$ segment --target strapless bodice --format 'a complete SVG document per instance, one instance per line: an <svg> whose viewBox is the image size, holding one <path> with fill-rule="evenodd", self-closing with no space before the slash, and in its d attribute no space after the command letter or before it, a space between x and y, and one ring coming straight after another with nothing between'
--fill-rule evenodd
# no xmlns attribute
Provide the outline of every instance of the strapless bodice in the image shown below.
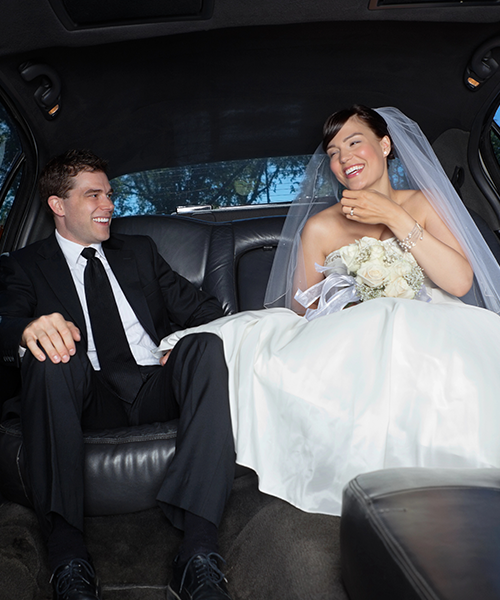
<svg viewBox="0 0 500 600"><path fill-rule="evenodd" d="M325 276L327 276L332 272L347 272L347 269L342 260L342 253L352 244L347 244L327 255L324 262L324 267L331 267L332 269L325 272ZM378 240L375 238L368 236L364 236L362 240L377 242L381 242L385 246L390 246L392 251L399 254L405 254L397 242L396 236L383 240Z"/></svg>
<svg viewBox="0 0 500 600"><path fill-rule="evenodd" d="M331 275L346 275L349 271L344 261L348 258L348 248L353 244L347 244L327 255L324 262L323 273L326 279ZM424 273L424 279L425 293L428 294L428 301L430 300L434 303L447 303L462 302L457 298L447 293L433 283ZM386 248L390 248L391 254L403 256L412 257L411 253L405 253L399 245L396 237L388 238L384 240L377 240L376 238L365 236L360 241L375 242L379 242Z"/></svg>

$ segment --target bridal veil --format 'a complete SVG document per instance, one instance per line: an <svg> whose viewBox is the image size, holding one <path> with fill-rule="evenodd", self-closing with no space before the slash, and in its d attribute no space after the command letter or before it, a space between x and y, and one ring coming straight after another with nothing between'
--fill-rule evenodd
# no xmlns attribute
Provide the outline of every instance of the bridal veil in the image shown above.
<svg viewBox="0 0 500 600"><path fill-rule="evenodd" d="M474 271L475 282L465 301L488 309L500 314L500 267L467 210L449 180L431 146L418 125L396 108L387 107L376 109L386 122L393 144L393 150L396 158L387 162L393 188L420 189L460 243ZM294 289L306 289L300 238L301 232L307 220L315 214L339 201L343 190L330 170L328 157L320 146L316 151L307 167L305 177L298 195L290 207L282 232L272 269L265 297L265 307L292 307Z"/></svg>

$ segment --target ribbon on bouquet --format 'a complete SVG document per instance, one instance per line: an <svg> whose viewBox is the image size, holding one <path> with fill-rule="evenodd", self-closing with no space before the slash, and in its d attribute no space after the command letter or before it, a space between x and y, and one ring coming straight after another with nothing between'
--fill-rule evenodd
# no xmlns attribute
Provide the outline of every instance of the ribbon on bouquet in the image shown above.
<svg viewBox="0 0 500 600"><path fill-rule="evenodd" d="M305 314L305 318L310 321L314 319L330 313L339 311L349 304L360 300L356 288L356 281L354 277L350 275L332 272L324 279L318 283L304 291L298 289L295 295L295 300L307 309ZM331 269L331 267L326 267L315 264L317 272L324 272ZM309 306L318 300L318 305L317 309L310 309Z"/></svg>
<svg viewBox="0 0 500 600"><path fill-rule="evenodd" d="M305 314L305 318L310 321L314 319L331 313L340 311L350 303L357 302L361 300L357 292L356 285L356 280L353 276L336 272L332 272L324 279L318 283L304 291L298 290L295 295L295 300L307 309ZM432 298L427 292L426 286L423 284L419 291L415 293L414 299L425 302L431 302ZM322 266L315 264L316 270L321 273L332 269L332 266ZM318 306L316 310L308 308L318 300Z"/></svg>

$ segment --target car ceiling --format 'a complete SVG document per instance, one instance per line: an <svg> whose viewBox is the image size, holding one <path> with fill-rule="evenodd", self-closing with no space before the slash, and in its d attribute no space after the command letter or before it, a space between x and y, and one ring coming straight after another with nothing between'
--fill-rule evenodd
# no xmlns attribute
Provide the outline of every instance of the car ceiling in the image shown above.
<svg viewBox="0 0 500 600"><path fill-rule="evenodd" d="M500 79L498 73L475 93L464 87L464 70L475 48L499 32L500 7L440 7L369 11L368 0L308 0L304 2L215 0L211 19L68 29L54 11L55 0L4 0L0 25L0 83L30 125L42 159L71 147L88 147L110 160L112 175L144 169L230 159L312 153L320 140L322 123L331 112L357 101L372 106L395 105L418 121L432 141L450 127L469 131L476 115L493 101ZM55 120L47 120L33 98L40 81L24 82L19 73L19 66L27 61L48 65L58 73L62 83L61 108Z"/></svg>

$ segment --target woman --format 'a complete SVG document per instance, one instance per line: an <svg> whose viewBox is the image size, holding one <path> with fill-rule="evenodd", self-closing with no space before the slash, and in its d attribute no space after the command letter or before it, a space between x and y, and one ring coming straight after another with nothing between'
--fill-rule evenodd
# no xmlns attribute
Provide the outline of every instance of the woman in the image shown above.
<svg viewBox="0 0 500 600"><path fill-rule="evenodd" d="M222 336L228 365L233 428L238 462L258 472L260 488L307 511L340 514L342 487L357 474L382 468L405 466L500 467L499 404L496 398L500 383L496 340L500 333L500 318L491 310L466 305L457 298L471 288L473 268L477 283L474 298L494 310L499 310L500 271L448 182L417 126L394 108L375 112L360 106L332 116L325 128L324 150L313 158L300 197L290 211L273 269L267 298L290 305L296 288L300 302L313 307L306 320L286 308L249 312L222 319L202 328ZM390 183L386 159L396 152L410 182L409 190L396 190ZM358 281L359 268L367 257L385 274L376 288ZM391 293L389 273L402 272L417 300L408 300ZM159 349L168 350L188 330L169 337ZM353 268L352 247L357 252L363 243L363 259ZM341 194L335 192L336 180L346 188ZM326 162L336 178L321 170ZM375 299L360 302L367 290Z"/></svg>
<svg viewBox="0 0 500 600"><path fill-rule="evenodd" d="M401 242L406 239L413 255L428 277L443 290L457 296L464 296L472 286L473 272L459 244L420 190L395 190L392 186L388 174L387 159L393 157L391 140L384 119L377 113L360 105L332 116L325 125L323 147L329 159L330 167L338 182L345 187L340 202L309 219L302 233L302 242L307 288L323 280L323 274L315 269L315 264L324 265L326 258L334 251L366 236L379 240L397 239Z"/></svg>

